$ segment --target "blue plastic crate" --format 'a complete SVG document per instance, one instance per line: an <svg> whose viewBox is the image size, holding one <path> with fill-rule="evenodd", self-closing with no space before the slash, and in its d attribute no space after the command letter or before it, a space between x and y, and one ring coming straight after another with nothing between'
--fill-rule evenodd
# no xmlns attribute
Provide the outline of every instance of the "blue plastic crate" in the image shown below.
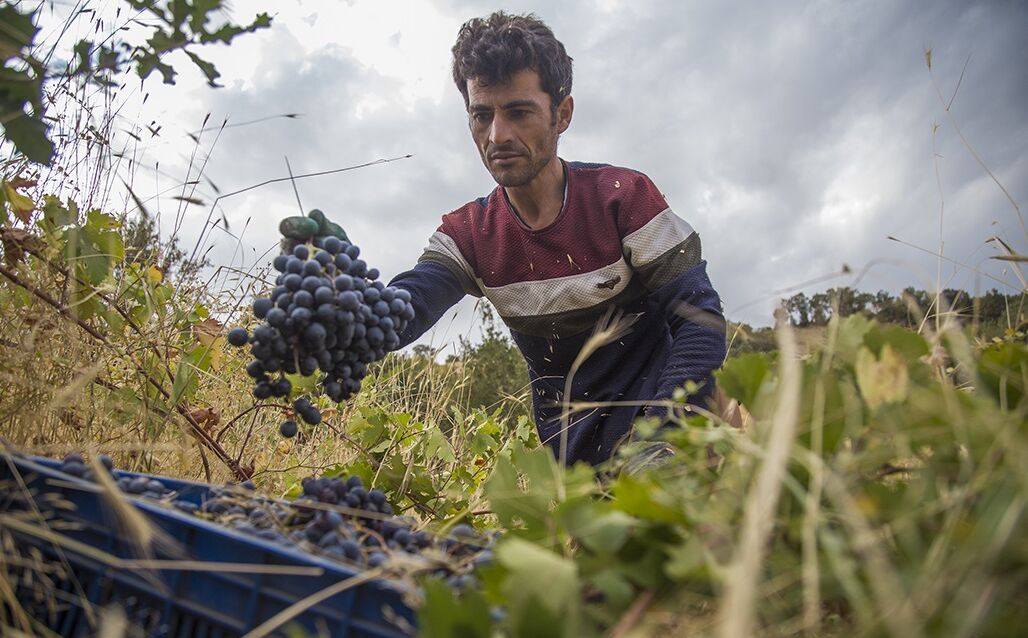
<svg viewBox="0 0 1028 638"><path fill-rule="evenodd" d="M14 585L19 604L40 624L62 636L81 637L96 634L100 607L119 604L142 635L172 638L229 638L241 636L295 603L359 574L359 569L250 536L142 499L128 498L134 507L174 542L168 547L156 546L149 557L180 562L178 567L162 568L127 566L124 561L143 558L96 485L59 472L59 462L0 453L0 541L12 539L19 560L6 562L8 574L0 574ZM415 614L404 602L402 585L389 581L371 579L318 602L270 634L281 636L309 635L336 638L398 638L412 635ZM144 475L161 481L181 498L199 504L210 495L210 485ZM308 574L260 573L201 567L213 563L267 566L277 570L307 568ZM184 569L181 561L200 562L199 569ZM10 610L0 606L0 616L10 617ZM115 476L134 474L115 471Z"/></svg>

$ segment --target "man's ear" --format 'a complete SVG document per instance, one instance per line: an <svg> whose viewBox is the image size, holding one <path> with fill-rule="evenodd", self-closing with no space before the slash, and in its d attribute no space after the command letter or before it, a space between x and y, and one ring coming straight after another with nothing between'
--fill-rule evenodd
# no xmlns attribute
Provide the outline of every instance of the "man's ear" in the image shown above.
<svg viewBox="0 0 1028 638"><path fill-rule="evenodd" d="M566 131L570 124L572 119L574 107L573 96L567 95L559 104L556 111L556 116L558 131L558 135Z"/></svg>

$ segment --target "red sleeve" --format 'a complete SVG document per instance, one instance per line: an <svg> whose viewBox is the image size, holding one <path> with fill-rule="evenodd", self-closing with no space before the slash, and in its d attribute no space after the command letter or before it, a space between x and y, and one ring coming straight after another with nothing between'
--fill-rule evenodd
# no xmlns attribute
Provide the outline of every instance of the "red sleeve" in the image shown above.
<svg viewBox="0 0 1028 638"><path fill-rule="evenodd" d="M617 221L620 236L624 238L639 230L669 207L664 197L654 183L644 174L633 171L623 170L614 182L615 188L613 195L618 198Z"/></svg>

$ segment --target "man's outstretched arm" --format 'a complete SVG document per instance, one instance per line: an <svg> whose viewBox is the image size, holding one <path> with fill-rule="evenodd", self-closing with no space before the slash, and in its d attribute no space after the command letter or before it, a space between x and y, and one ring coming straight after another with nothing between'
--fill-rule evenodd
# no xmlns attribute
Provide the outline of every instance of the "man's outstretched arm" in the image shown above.
<svg viewBox="0 0 1028 638"><path fill-rule="evenodd" d="M400 335L400 349L415 341L435 324L445 312L463 298L465 293L456 277L445 267L433 261L421 261L412 269L401 273L391 280L388 285L407 290L411 296L411 303L415 312L415 317Z"/></svg>
<svg viewBox="0 0 1028 638"><path fill-rule="evenodd" d="M466 293L481 297L481 291L474 278L473 272L454 242L444 231L442 226L430 237L429 244L413 269L400 273L388 284L407 290L411 295L411 303L415 311L415 317L400 336L400 347L404 347L416 340L436 323L446 311L462 299Z"/></svg>

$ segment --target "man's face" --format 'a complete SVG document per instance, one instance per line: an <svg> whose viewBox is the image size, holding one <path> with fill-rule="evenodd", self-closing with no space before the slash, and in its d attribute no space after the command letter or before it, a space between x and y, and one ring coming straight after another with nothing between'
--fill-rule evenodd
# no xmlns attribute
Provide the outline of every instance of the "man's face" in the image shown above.
<svg viewBox="0 0 1028 638"><path fill-rule="evenodd" d="M468 80L469 124L475 142L485 166L499 185L506 187L518 187L529 183L547 164L555 159L558 136L569 126L573 104L570 96L565 97L554 115L550 97L541 87L539 77L535 71L526 69L518 72L506 84L486 85L475 79Z"/></svg>

